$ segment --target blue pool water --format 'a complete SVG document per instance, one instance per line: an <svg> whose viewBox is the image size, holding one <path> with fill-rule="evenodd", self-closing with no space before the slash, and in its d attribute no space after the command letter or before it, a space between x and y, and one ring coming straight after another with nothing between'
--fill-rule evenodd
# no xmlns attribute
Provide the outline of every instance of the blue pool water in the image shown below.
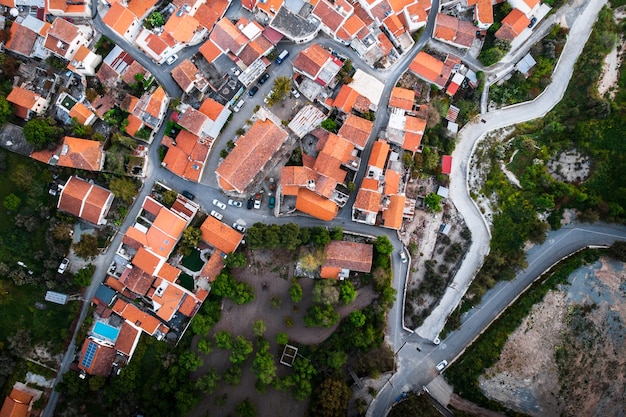
<svg viewBox="0 0 626 417"><path fill-rule="evenodd" d="M110 340L115 342L117 338L119 333L119 329L109 325L102 322L97 322L94 327L93 332L94 336L99 337Z"/></svg>

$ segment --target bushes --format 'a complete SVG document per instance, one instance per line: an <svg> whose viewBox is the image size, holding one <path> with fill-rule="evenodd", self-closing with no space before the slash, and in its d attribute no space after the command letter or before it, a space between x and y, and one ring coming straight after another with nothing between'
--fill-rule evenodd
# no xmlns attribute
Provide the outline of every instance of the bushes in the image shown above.
<svg viewBox="0 0 626 417"><path fill-rule="evenodd" d="M235 280L229 272L223 270L212 284L212 292L219 296L228 298L237 304L244 304L254 300L254 289L247 283Z"/></svg>
<svg viewBox="0 0 626 417"><path fill-rule="evenodd" d="M306 314L304 318L305 325L308 327L319 326L328 328L336 324L339 319L339 314L335 312L334 308L328 304L317 304L309 308L307 315Z"/></svg>

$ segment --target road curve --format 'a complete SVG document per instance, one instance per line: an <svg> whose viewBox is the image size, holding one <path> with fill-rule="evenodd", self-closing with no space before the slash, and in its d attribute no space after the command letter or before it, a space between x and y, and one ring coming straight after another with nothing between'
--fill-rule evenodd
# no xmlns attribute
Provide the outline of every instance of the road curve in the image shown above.
<svg viewBox="0 0 626 417"><path fill-rule="evenodd" d="M455 309L482 263L484 257L489 251L490 231L480 211L469 194L468 178L470 158L479 141L490 131L543 117L562 99L573 73L574 66L590 34L599 12L607 1L589 1L586 9L576 20L571 30L552 77L552 83L535 100L511 106L481 115L484 122L476 121L467 125L460 131L458 144L453 154L453 162L450 186L450 196L458 211L463 214L466 223L472 234L472 243L465 259L451 284L437 307L416 332L421 336L430 340L435 340L442 329L449 314Z"/></svg>

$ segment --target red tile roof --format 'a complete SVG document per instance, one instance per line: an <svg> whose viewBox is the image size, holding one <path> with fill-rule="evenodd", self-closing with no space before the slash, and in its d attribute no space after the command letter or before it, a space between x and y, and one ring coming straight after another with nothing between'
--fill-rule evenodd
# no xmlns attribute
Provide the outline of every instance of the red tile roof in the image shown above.
<svg viewBox="0 0 626 417"><path fill-rule="evenodd" d="M0 417L26 417L30 415L29 410L31 401L33 400L33 396L30 394L20 390L14 387L11 392L6 398L0 411Z"/></svg>
<svg viewBox="0 0 626 417"><path fill-rule="evenodd" d="M330 200L321 196L306 188L299 188L296 203L296 209L324 221L330 221L336 217L338 210L337 204Z"/></svg>
<svg viewBox="0 0 626 417"><path fill-rule="evenodd" d="M399 188L401 176L400 172L394 170L388 169L385 173L385 182L383 191L385 195L390 195L399 193Z"/></svg>
<svg viewBox="0 0 626 417"><path fill-rule="evenodd" d="M243 235L234 229L223 223L212 216L208 216L201 227L202 235L202 239L209 244L225 254L229 254L235 251L243 238Z"/></svg>
<svg viewBox="0 0 626 417"><path fill-rule="evenodd" d="M41 98L39 95L29 90L15 86L6 98L10 102L17 106L22 107L29 110L33 109L38 99Z"/></svg>
<svg viewBox="0 0 626 417"><path fill-rule="evenodd" d="M106 209L107 203L111 201L112 195L110 191L96 185L93 185L76 177L70 177L60 195L59 199L58 208L63 211L67 212L95 224L99 224L100 217Z"/></svg>
<svg viewBox="0 0 626 417"><path fill-rule="evenodd" d="M155 317L141 310L133 304L130 304L119 298L114 305L112 310L127 320L133 325L140 328L150 335L153 335L157 329L162 330L165 334L169 329L165 326Z"/></svg>
<svg viewBox="0 0 626 417"><path fill-rule="evenodd" d="M216 172L222 186L231 187L241 192L252 182L255 177L279 150L289 135L285 130L278 126L268 119L264 121L258 119L248 131L236 141L235 147L228 156L220 165L217 169Z"/></svg>
<svg viewBox="0 0 626 417"><path fill-rule="evenodd" d="M367 120L351 114L347 116L347 118L338 133L340 136L354 144L356 148L362 149L364 148L372 130L373 122Z"/></svg>
<svg viewBox="0 0 626 417"><path fill-rule="evenodd" d="M511 41L517 37L530 23L530 21L523 12L518 9L514 9L501 21L502 25L495 34L497 38Z"/></svg>
<svg viewBox="0 0 626 417"><path fill-rule="evenodd" d="M477 0L475 7L475 16L480 23L485 24L494 24L493 7L492 0ZM536 0L537 2L540 0Z"/></svg>
<svg viewBox="0 0 626 417"><path fill-rule="evenodd" d="M200 274L200 277L207 279L211 282L215 281L215 280L224 267L223 258L219 251L214 251L204 266Z"/></svg>
<svg viewBox="0 0 626 417"><path fill-rule="evenodd" d="M413 90L411 90L399 87L394 87L392 90L389 103L389 107L395 107L403 109L410 112L413 108L415 96Z"/></svg>
<svg viewBox="0 0 626 417"><path fill-rule="evenodd" d="M323 24L330 28L331 32L335 32L338 30L345 18L343 14L338 11L339 6L335 4L332 5L325 0L319 0L317 4L313 9L312 14L317 17L321 20ZM353 8L349 6L349 9ZM348 10L345 12L352 11Z"/></svg>
<svg viewBox="0 0 626 417"><path fill-rule="evenodd" d="M371 213L376 213L380 211L380 207L382 195L380 192L361 188L358 192L353 206L355 209Z"/></svg>
<svg viewBox="0 0 626 417"><path fill-rule="evenodd" d="M218 58L222 53L218 46L209 39L199 48L199 51L210 64Z"/></svg>
<svg viewBox="0 0 626 417"><path fill-rule="evenodd" d="M102 21L120 36L124 36L134 22L137 22L137 16L131 11L119 3L114 2L106 14L102 19Z"/></svg>
<svg viewBox="0 0 626 417"><path fill-rule="evenodd" d="M29 57L30 56L35 43L38 37L37 33L24 26L14 21L10 29L10 37L5 46L5 48L19 54Z"/></svg>
<svg viewBox="0 0 626 417"><path fill-rule="evenodd" d="M106 345L102 345L89 338L86 338L81 349L80 358L78 365L80 369L85 371L88 375L95 375L107 377L111 371L113 362L117 354L115 349ZM93 352L93 356L88 367L83 366L83 359L90 344L95 347L95 351Z"/></svg>
<svg viewBox="0 0 626 417"><path fill-rule="evenodd" d="M158 277L153 286L158 290L154 292L151 297L155 306L157 316L166 322L170 321L180 306L185 295L185 292L179 287Z"/></svg>
<svg viewBox="0 0 626 417"><path fill-rule="evenodd" d="M373 245L361 243L344 241L332 241L325 247L325 256L326 260L324 267L338 268L361 272L370 272L371 270L373 255Z"/></svg>
<svg viewBox="0 0 626 417"><path fill-rule="evenodd" d="M382 216L383 222L383 226L392 229L399 230L402 225L403 214L406 197L402 195L390 195L389 198L389 204L386 210L383 211Z"/></svg>
<svg viewBox="0 0 626 417"><path fill-rule="evenodd" d="M230 3L226 0L209 0L204 3L200 5L194 15L194 17L198 20L200 24L207 28L209 30L211 30L219 18L223 16Z"/></svg>
<svg viewBox="0 0 626 417"><path fill-rule="evenodd" d="M178 12L173 12L163 28L165 32L169 33L178 43L188 43L191 41L197 30L201 29L198 21L193 17L185 13L179 16Z"/></svg>
<svg viewBox="0 0 626 417"><path fill-rule="evenodd" d="M128 9L140 18L141 18L153 8L156 4L158 0L128 0Z"/></svg>
<svg viewBox="0 0 626 417"><path fill-rule="evenodd" d="M216 121L225 108L225 106L214 100L209 97L207 97L202 103L198 110L200 112L209 117L212 121Z"/></svg>
<svg viewBox="0 0 626 417"><path fill-rule="evenodd" d="M249 40L229 19L223 18L216 24L211 33L210 38L223 52L231 52L236 55L238 55Z"/></svg>
<svg viewBox="0 0 626 417"><path fill-rule="evenodd" d="M325 64L332 57L331 53L318 44L315 43L301 51L293 62L294 68L308 75L312 78L315 79Z"/></svg>
<svg viewBox="0 0 626 417"><path fill-rule="evenodd" d="M424 52L419 52L408 68L417 75L443 88L448 79L443 79L442 75L444 63L436 58Z"/></svg>
<svg viewBox="0 0 626 417"><path fill-rule="evenodd" d="M384 171L386 161L390 150L390 145L386 141L382 140L377 140L373 145L370 155L368 165L376 167Z"/></svg>
<svg viewBox="0 0 626 417"><path fill-rule="evenodd" d="M115 348L120 352L128 356L132 356L132 354L136 345L140 332L139 330L131 325L127 322L124 322L122 325L119 333L115 343Z"/></svg>
<svg viewBox="0 0 626 417"><path fill-rule="evenodd" d="M64 137L58 162L59 166L96 171L100 171L104 161L104 154L101 142L85 139L76 138L67 136Z"/></svg>
<svg viewBox="0 0 626 417"><path fill-rule="evenodd" d="M90 120L94 114L90 109L81 102L77 102L71 109L69 113L69 117L76 118L79 123L83 125L87 124Z"/></svg>
<svg viewBox="0 0 626 417"><path fill-rule="evenodd" d="M445 174L450 175L452 167L452 156L446 155L445 154L442 158L442 174Z"/></svg>
<svg viewBox="0 0 626 417"><path fill-rule="evenodd" d="M196 78L196 74L198 74L198 69L191 60L185 59L170 72L172 77L182 89L184 91L188 91L191 85L195 82Z"/></svg>

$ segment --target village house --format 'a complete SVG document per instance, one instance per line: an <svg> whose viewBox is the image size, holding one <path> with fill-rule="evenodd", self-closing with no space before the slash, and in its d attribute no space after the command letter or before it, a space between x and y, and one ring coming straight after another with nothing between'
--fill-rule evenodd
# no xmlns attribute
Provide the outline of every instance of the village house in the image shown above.
<svg viewBox="0 0 626 417"><path fill-rule="evenodd" d="M94 76L96 72L96 68L102 60L101 56L96 54L84 45L80 45L76 53L67 66L68 70L73 72L82 76Z"/></svg>
<svg viewBox="0 0 626 417"><path fill-rule="evenodd" d="M209 82L193 63L188 59L183 61L171 71L172 78L174 79L184 92L188 94L195 88L203 94L209 86Z"/></svg>
<svg viewBox="0 0 626 417"><path fill-rule="evenodd" d="M289 136L287 132L268 118L264 120L259 119L252 125L248 131L235 142L235 147L219 166L216 171L217 180L221 189L227 192L239 194L244 194L250 185L265 175L265 170L276 157Z"/></svg>
<svg viewBox="0 0 626 417"><path fill-rule="evenodd" d="M127 119L128 123L125 128L126 132L130 135L149 142L152 140L154 134L158 129L162 123L169 104L169 98L161 85L151 92L147 92L139 99L129 94L122 103L122 108L130 113ZM140 130L146 128L150 129L149 137L142 136L137 134Z"/></svg>
<svg viewBox="0 0 626 417"><path fill-rule="evenodd" d="M368 273L371 271L373 256L373 245L369 244L355 242L341 241L331 241L326 247L324 251L324 257L325 261L321 268L320 275L322 278L333 279L344 279L349 277L350 272L354 271Z"/></svg>
<svg viewBox="0 0 626 417"><path fill-rule="evenodd" d="M136 15L126 7L124 7L120 2L114 2L111 6L106 14L101 20L116 33L127 41L132 44L142 28L140 21Z"/></svg>
<svg viewBox="0 0 626 417"><path fill-rule="evenodd" d="M530 23L530 19L519 9L515 8L502 20L500 29L494 34L498 39L502 39L511 42L525 30L527 29Z"/></svg>
<svg viewBox="0 0 626 417"><path fill-rule="evenodd" d="M114 195L108 190L74 176L71 176L61 190L57 206L58 210L71 214L94 224L99 225L106 224L106 217L114 199Z"/></svg>
<svg viewBox="0 0 626 417"><path fill-rule="evenodd" d="M48 109L50 102L49 100L30 90L18 86L14 87L6 98L8 102L12 103L14 107L14 112L16 116L29 121L31 117L43 115Z"/></svg>
<svg viewBox="0 0 626 417"><path fill-rule="evenodd" d="M486 30L494 23L493 10L493 5L491 0L468 0L467 3L469 7L474 6L473 17L477 27L481 30Z"/></svg>
<svg viewBox="0 0 626 417"><path fill-rule="evenodd" d="M5 48L13 52L26 57L35 57L43 59L47 58L50 52L44 47L44 43L46 35L52 24L40 20L32 16L28 15L20 21L14 21L10 29L11 36L5 45Z"/></svg>
<svg viewBox="0 0 626 417"><path fill-rule="evenodd" d="M35 399L33 394L31 393L32 389L28 389L26 386L22 387L17 384L12 389L8 396L6 397L0 410L0 417L27 417L31 415L32 406Z"/></svg>
<svg viewBox="0 0 626 417"><path fill-rule="evenodd" d="M50 14L54 16L78 18L90 18L92 15L92 6L93 8L92 0L79 1L65 0L47 0L47 9Z"/></svg>
<svg viewBox="0 0 626 417"><path fill-rule="evenodd" d="M92 140L65 136L61 144L56 150L52 151L43 150L33 152L30 156L32 158L51 165L56 165L64 167L80 169L92 171L101 171L104 166L105 156L103 146L100 142Z"/></svg>
<svg viewBox="0 0 626 417"><path fill-rule="evenodd" d="M61 58L71 61L79 50L80 46L87 47L92 36L92 33L85 31L86 26L77 26L61 18L56 18L49 29L46 36L44 46L51 52Z"/></svg>
<svg viewBox="0 0 626 417"><path fill-rule="evenodd" d="M477 27L470 22L462 20L456 17L451 16L441 13L437 13L435 27L433 37L445 43L449 44L458 48L467 49L471 47L476 36Z"/></svg>
<svg viewBox="0 0 626 417"><path fill-rule="evenodd" d="M299 73L320 84L323 86L327 86L337 74L343 65L343 62L333 55L319 44L315 43L300 52L293 62L294 72Z"/></svg>

